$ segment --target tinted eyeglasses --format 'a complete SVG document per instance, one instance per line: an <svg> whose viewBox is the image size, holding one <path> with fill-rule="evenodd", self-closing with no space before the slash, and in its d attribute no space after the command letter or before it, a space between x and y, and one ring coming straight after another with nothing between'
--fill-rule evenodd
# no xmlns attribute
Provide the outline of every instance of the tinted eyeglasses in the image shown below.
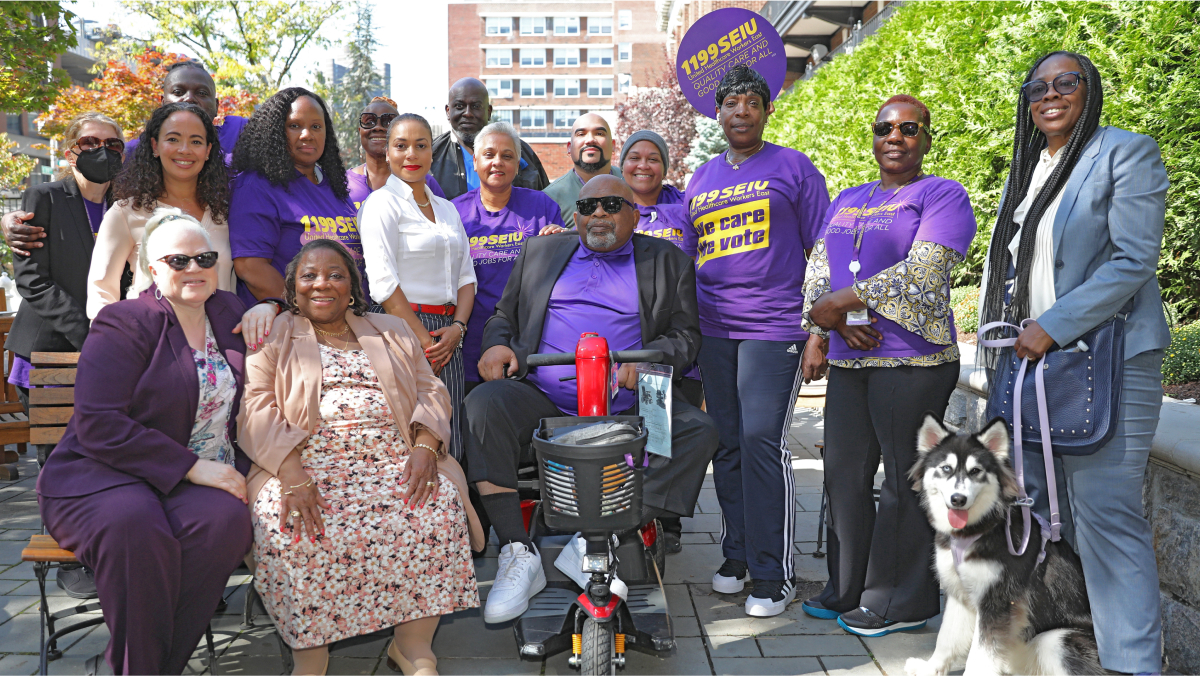
<svg viewBox="0 0 1200 676"><path fill-rule="evenodd" d="M388 114L378 115L370 112L360 114L360 120L359 124L362 129L373 129L380 124L386 129L394 119L398 117L398 114Z"/></svg>
<svg viewBox="0 0 1200 676"><path fill-rule="evenodd" d="M882 121L873 123L871 126L874 135L878 137L886 137L890 135L895 127L899 126L902 135L906 137L917 137L921 129L924 129L931 134L931 130L922 123L913 121L902 122L896 125L891 122Z"/></svg>
<svg viewBox="0 0 1200 676"><path fill-rule="evenodd" d="M195 260L199 267L203 269L210 269L217 263L218 257L218 252L214 251L209 251L193 256L189 256L182 254L174 254L162 257L158 260L166 263L172 269L176 271L183 271L187 269L191 261Z"/></svg>
<svg viewBox="0 0 1200 676"><path fill-rule="evenodd" d="M576 201L576 205L577 209L580 214L590 216L596 211L597 206L601 206L608 215L617 215L623 208L625 204L634 205L626 199L620 196L605 196L603 197L584 198Z"/></svg>
<svg viewBox="0 0 1200 676"><path fill-rule="evenodd" d="M1043 99L1049 91L1051 84L1059 94L1065 96L1076 91L1081 80L1086 81L1087 77L1078 72L1068 72L1055 77L1051 83L1039 80L1030 81L1021 86L1022 95L1030 103L1038 102Z"/></svg>
<svg viewBox="0 0 1200 676"><path fill-rule="evenodd" d="M119 138L110 138L104 139L94 136L84 136L77 140L75 146L81 152L87 152L102 147L121 153L125 147L125 142Z"/></svg>

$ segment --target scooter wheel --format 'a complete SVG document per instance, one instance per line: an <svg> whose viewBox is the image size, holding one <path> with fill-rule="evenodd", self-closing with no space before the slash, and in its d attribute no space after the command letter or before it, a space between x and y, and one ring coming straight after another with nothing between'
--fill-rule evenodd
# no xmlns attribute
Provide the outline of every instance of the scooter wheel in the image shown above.
<svg viewBox="0 0 1200 676"><path fill-rule="evenodd" d="M584 622L582 633L582 642L580 660L581 676L613 676L616 672L614 622L608 622L600 623L589 617Z"/></svg>

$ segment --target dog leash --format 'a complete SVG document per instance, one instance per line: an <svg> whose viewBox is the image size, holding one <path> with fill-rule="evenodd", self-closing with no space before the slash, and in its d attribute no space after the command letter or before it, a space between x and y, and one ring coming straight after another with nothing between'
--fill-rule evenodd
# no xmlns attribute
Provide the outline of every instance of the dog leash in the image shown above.
<svg viewBox="0 0 1200 676"><path fill-rule="evenodd" d="M1014 468L1018 486L1018 499L1011 504L1006 514L1006 536L1010 553L1015 556L1021 556L1026 551L1031 532L1031 515L1039 524L1042 542L1037 564L1045 559L1047 541L1060 541L1061 521L1058 498L1044 381L1045 364L1040 368L1035 367L1035 385L1042 449L1047 480L1046 484L1051 516L1050 523L1031 509L1034 503L1025 490L1023 458L1022 403L1024 377L1030 361L1026 356L1021 361L1014 385L1013 398L1013 424ZM990 329L1007 327L1015 330L1019 335L1033 319L1024 319L1019 326L999 321L986 324L978 328L979 344L984 347L998 348L1015 346L1017 338L986 340L982 338ZM1014 546L1011 531L1011 516L1012 506L1020 506L1024 522L1022 540L1019 550Z"/></svg>

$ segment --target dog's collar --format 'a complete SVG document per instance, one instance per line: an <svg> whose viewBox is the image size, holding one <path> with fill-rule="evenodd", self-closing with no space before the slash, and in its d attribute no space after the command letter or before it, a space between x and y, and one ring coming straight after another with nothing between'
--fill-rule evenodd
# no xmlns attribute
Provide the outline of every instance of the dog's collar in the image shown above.
<svg viewBox="0 0 1200 676"><path fill-rule="evenodd" d="M981 537L983 533L978 533L970 536L957 536L953 535L949 536L950 548L953 557L955 568L961 566L967 550Z"/></svg>

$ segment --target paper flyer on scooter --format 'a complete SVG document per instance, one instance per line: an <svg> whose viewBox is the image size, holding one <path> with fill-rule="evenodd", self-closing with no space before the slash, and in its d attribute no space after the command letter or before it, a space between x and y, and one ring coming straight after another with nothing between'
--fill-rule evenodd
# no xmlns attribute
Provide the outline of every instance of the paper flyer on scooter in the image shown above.
<svg viewBox="0 0 1200 676"><path fill-rule="evenodd" d="M668 458L672 458L671 437L672 385L673 367L668 365L637 363L639 413L644 420L647 432L646 451Z"/></svg>

